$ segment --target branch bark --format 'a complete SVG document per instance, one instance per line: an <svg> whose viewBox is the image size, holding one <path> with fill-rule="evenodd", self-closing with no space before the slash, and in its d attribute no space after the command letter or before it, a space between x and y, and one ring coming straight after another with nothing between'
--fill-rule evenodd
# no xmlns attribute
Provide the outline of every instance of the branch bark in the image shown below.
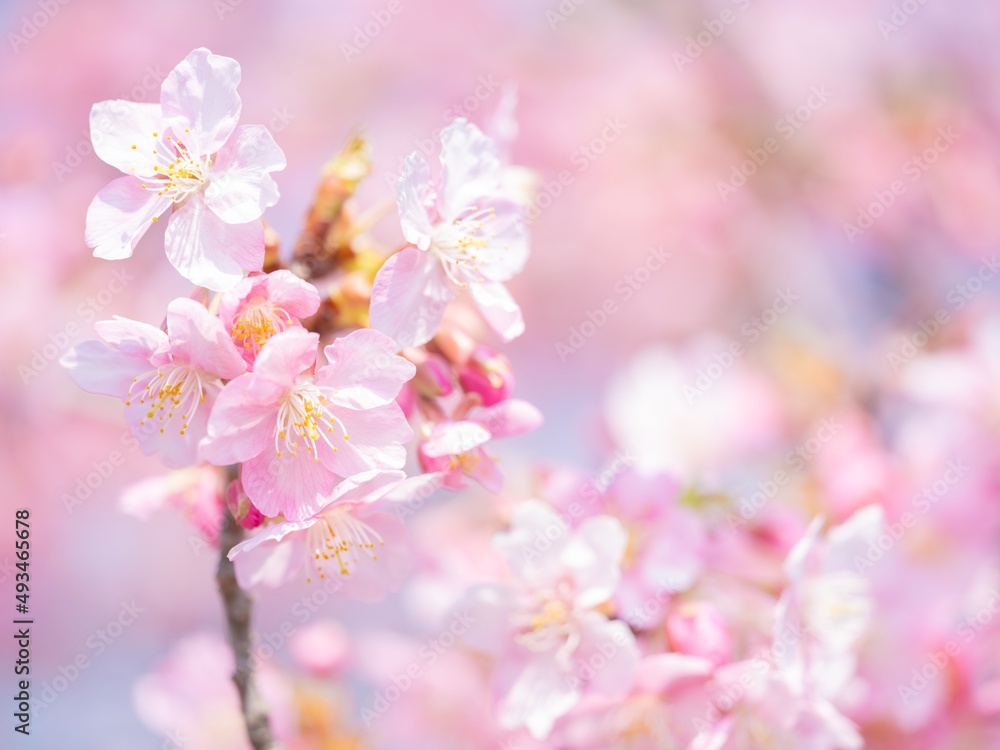
<svg viewBox="0 0 1000 750"><path fill-rule="evenodd" d="M244 530L226 509L224 524L219 537L220 556L216 578L226 618L229 641L234 653L236 667L233 678L239 693L244 721L250 742L254 750L281 750L281 746L274 739L270 725L268 710L257 688L254 671L251 662L250 624L252 611L252 601L236 580L233 563L228 559L228 552L243 539Z"/></svg>

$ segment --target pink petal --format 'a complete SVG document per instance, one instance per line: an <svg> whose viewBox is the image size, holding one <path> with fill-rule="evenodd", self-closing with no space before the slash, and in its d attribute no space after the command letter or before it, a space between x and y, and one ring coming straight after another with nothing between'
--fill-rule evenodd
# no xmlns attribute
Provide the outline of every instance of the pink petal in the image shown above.
<svg viewBox="0 0 1000 750"><path fill-rule="evenodd" d="M161 108L158 103L143 103L121 100L110 100L93 104L90 114L90 131L95 154L105 162L136 178L150 178L154 176L153 166L154 132L164 131L165 125Z"/></svg>
<svg viewBox="0 0 1000 750"><path fill-rule="evenodd" d="M307 551L305 547L305 536L301 532L316 521L312 520L302 523L283 522L266 527L261 533L233 547L228 556L233 563L238 583L244 588L268 587L274 588L306 578L305 566ZM294 534L292 538L284 539L288 534Z"/></svg>
<svg viewBox="0 0 1000 750"><path fill-rule="evenodd" d="M415 152L406 158L402 172L397 185L397 207L404 236L407 241L424 250L428 249L433 231L427 207L430 182L430 169L421 153Z"/></svg>
<svg viewBox="0 0 1000 750"><path fill-rule="evenodd" d="M573 657L580 664L602 664L601 668L592 670L592 678L587 684L588 691L608 696L616 696L625 693L632 687L639 660L639 651L633 634L627 625L619 620L610 621L602 615L595 612L589 612L580 619L580 643Z"/></svg>
<svg viewBox="0 0 1000 750"><path fill-rule="evenodd" d="M404 383L413 377L416 369L412 363L397 354L398 348L393 340L377 330L361 329L337 339L323 350L329 364L317 370L316 382L333 388L337 391L330 399L336 403L353 408L363 409L386 404L394 400Z"/></svg>
<svg viewBox="0 0 1000 750"><path fill-rule="evenodd" d="M207 428L207 436L201 447L201 458L217 465L228 465L247 460L262 453L273 454L279 400L285 391L269 381L256 377L252 372L236 378L223 388L212 409Z"/></svg>
<svg viewBox="0 0 1000 750"><path fill-rule="evenodd" d="M498 191L500 178L500 165L495 143L478 128L460 117L454 121L441 132L442 197L443 215L450 216L465 207L473 204L473 198Z"/></svg>
<svg viewBox="0 0 1000 750"><path fill-rule="evenodd" d="M481 425L487 429L495 439L513 436L528 432L536 428L542 423L543 419L541 412L531 404L525 401L516 399L511 399L487 408L475 409L469 413L468 420Z"/></svg>
<svg viewBox="0 0 1000 750"><path fill-rule="evenodd" d="M613 596L620 577L619 569L627 544L627 533L619 520L610 516L594 516L583 521L564 550L562 558L566 566L572 570L577 589L575 600L579 607L595 607L607 601Z"/></svg>
<svg viewBox="0 0 1000 750"><path fill-rule="evenodd" d="M184 360L226 380L233 379L245 371L247 365L226 332L220 320L209 313L203 305L190 298L178 298L169 304L167 314L167 328L171 343L171 353L175 358Z"/></svg>
<svg viewBox="0 0 1000 750"><path fill-rule="evenodd" d="M284 270L277 270L264 277L264 287L266 291L266 297L274 304L280 307L294 317L304 319L316 313L321 302L319 294L314 285L300 278L290 271Z"/></svg>
<svg viewBox="0 0 1000 750"><path fill-rule="evenodd" d="M398 590L408 575L412 565L408 539L401 521L391 515L383 513L370 513L359 518L383 539L370 554L362 550L352 550L342 555L341 559L348 572L344 575L336 565L324 566L327 577L335 579L339 585L338 593L363 602L373 602L383 599L387 592Z"/></svg>
<svg viewBox="0 0 1000 750"><path fill-rule="evenodd" d="M394 403L359 411L339 408L333 412L346 429L349 439L335 438L338 451L325 450L320 453L321 462L339 476L346 477L374 469L399 469L405 464L406 452L402 444L412 438L413 432L399 407Z"/></svg>
<svg viewBox="0 0 1000 750"><path fill-rule="evenodd" d="M336 478L332 472L305 451L301 451L294 455L286 452L279 458L274 451L265 450L257 456L244 462L241 477L245 492L255 507L266 516L273 517L281 514L291 521L303 520L316 513L334 489Z"/></svg>
<svg viewBox="0 0 1000 750"><path fill-rule="evenodd" d="M510 686L498 710L498 721L504 728L515 729L524 725L535 739L543 739L547 737L557 719L567 713L579 700L580 694L575 681L568 679L554 654L541 653L533 654L520 670ZM517 665L509 662L503 665L507 670L516 669Z"/></svg>
<svg viewBox="0 0 1000 750"><path fill-rule="evenodd" d="M124 353L96 340L87 340L76 345L66 352L60 360L60 364L67 369L71 378L80 388L89 393L124 398L136 376L150 369L150 365L147 357Z"/></svg>
<svg viewBox="0 0 1000 750"><path fill-rule="evenodd" d="M163 463L172 468L182 468L199 463L198 449L200 441L205 437L210 412L219 391L219 385L210 383L204 386L205 402L201 403L196 412L188 417L187 425L182 434L180 429L181 421L175 418L164 423L148 417L149 403L142 404L138 399L133 399L125 406L125 418L143 453L147 455L158 454ZM137 389L143 388L146 381L142 378L135 384Z"/></svg>
<svg viewBox="0 0 1000 750"><path fill-rule="evenodd" d="M213 163L209 185L205 192L205 202L213 212L227 223L237 224L258 220L265 210L276 203L278 198L277 187L269 172L285 169L286 163L284 154L274 141L269 131L262 125L239 126L219 152Z"/></svg>
<svg viewBox="0 0 1000 750"><path fill-rule="evenodd" d="M428 342L438 330L447 304L456 296L439 262L428 254L409 246L390 257L380 269L373 285L370 307L371 326L393 338L402 349Z"/></svg>
<svg viewBox="0 0 1000 750"><path fill-rule="evenodd" d="M505 341L509 341L521 335L525 328L520 307L501 282L486 282L484 283L469 283L469 289L482 315L493 330Z"/></svg>
<svg viewBox="0 0 1000 750"><path fill-rule="evenodd" d="M313 367L315 363L319 338L318 334L309 332L299 326L277 334L269 339L254 362L254 374L257 378L266 380L285 389L290 388L299 376Z"/></svg>
<svg viewBox="0 0 1000 750"><path fill-rule="evenodd" d="M236 90L241 78L239 63L230 58L213 54L204 47L192 51L162 82L160 103L165 117L182 119L191 130L189 137L196 145L199 155L208 155L219 151L236 127L241 111L241 100Z"/></svg>
<svg viewBox="0 0 1000 750"><path fill-rule="evenodd" d="M165 239L167 257L177 270L191 282L214 291L226 291L240 281L246 272L260 271L264 257L264 226L258 221L242 224L227 224L208 208L200 196L192 195L181 209L174 213L167 229Z"/></svg>
<svg viewBox="0 0 1000 750"><path fill-rule="evenodd" d="M130 257L136 245L156 218L168 210L172 203L169 198L158 196L155 191L143 189L141 181L134 177L126 176L115 179L102 188L93 199L87 211L85 240L88 247L93 248L95 257L114 260Z"/></svg>
<svg viewBox="0 0 1000 750"><path fill-rule="evenodd" d="M491 435L487 429L473 421L463 421L461 422L442 422L435 426L429 438L422 443L421 451L432 458L461 454L472 450L490 441Z"/></svg>
<svg viewBox="0 0 1000 750"><path fill-rule="evenodd" d="M446 216L446 220L457 220L468 214L473 205L479 215L489 211L487 218L482 219L483 228L480 234L486 241L484 246L477 248L475 266L464 266L459 270L470 283L480 281L484 278L493 281L507 281L522 271L528 259L530 250L529 234L525 220L525 209L521 204L498 194L472 196L469 203L459 209L459 213Z"/></svg>
<svg viewBox="0 0 1000 750"><path fill-rule="evenodd" d="M95 329L102 340L111 345L123 353L149 359L152 355L169 347L169 341L166 333L158 328L143 322L132 320L115 315L112 320L100 321L95 324Z"/></svg>
<svg viewBox="0 0 1000 750"><path fill-rule="evenodd" d="M497 465L495 459L484 450L480 448L472 451L472 465L464 471L467 476L473 479L488 491L495 494L500 492L503 486L504 478Z"/></svg>
<svg viewBox="0 0 1000 750"><path fill-rule="evenodd" d="M336 487L330 497L324 504L321 512L335 505L373 503L383 496L391 489L398 486L406 477L402 471L392 471L374 470L352 476L341 481Z"/></svg>

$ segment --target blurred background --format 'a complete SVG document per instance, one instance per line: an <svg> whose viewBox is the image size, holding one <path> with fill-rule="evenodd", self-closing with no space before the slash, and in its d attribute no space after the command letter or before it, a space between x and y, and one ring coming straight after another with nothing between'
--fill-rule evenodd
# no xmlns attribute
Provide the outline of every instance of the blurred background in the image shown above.
<svg viewBox="0 0 1000 750"><path fill-rule="evenodd" d="M126 446L120 404L79 392L56 362L71 344L92 336L93 321L117 315L158 323L167 302L190 288L163 257L161 229L151 230L130 260L114 264L93 258L83 241L86 206L116 171L93 156L87 127L90 104L105 99L157 100L161 79L196 46L238 59L242 66L243 122L267 124L288 157L288 168L276 176L283 197L267 218L287 246L297 236L323 164L358 127L372 139L375 168L357 196L361 208L389 199L403 157L427 144L457 114L483 124L493 115L506 83L517 83L520 132L511 157L540 174L533 214L533 257L511 289L524 308L528 332L505 349L517 371L518 395L542 408L544 427L503 447L511 491L531 489L516 467L541 458L597 474L619 447L714 490L749 487L826 413L847 411L849 440L819 458L825 507L837 518L871 500L906 494L962 447L978 457L993 434L932 418L901 425L900 400L948 396L950 371L936 372L907 392L897 362L967 344L996 308L1000 284L985 270L1000 241L1000 66L997 55L1000 5L983 1L650 0L360 1L325 3L226 0L170 2L3 0L0 82L0 363L0 470L5 479L0 559L5 602L12 587L13 507L32 510L33 671L53 698L34 719L30 746L90 750L178 747L139 721L132 689L185 636L222 629L214 582L215 555L177 514L162 512L143 522L116 509L122 489L163 469ZM998 513L979 493L949 547L936 549L942 593L965 574L964 555L989 568ZM415 629L411 591L375 606L325 601L321 613L353 627ZM303 590L267 595L257 608L261 633L277 629ZM970 420L996 427L994 379L969 408ZM102 635L128 605L142 611L110 638ZM391 216L375 229L388 243L400 240ZM995 336L981 350L989 362L999 353Z"/></svg>

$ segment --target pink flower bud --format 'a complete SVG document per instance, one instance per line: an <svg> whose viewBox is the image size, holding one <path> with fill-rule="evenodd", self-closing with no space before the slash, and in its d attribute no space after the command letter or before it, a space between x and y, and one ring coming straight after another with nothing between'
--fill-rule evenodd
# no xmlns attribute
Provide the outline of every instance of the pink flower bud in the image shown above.
<svg viewBox="0 0 1000 750"><path fill-rule="evenodd" d="M229 511L243 528L250 530L258 527L264 522L264 516L251 502L243 490L240 480L234 480L226 487L225 494L226 505Z"/></svg>
<svg viewBox="0 0 1000 750"><path fill-rule="evenodd" d="M731 644L728 626L724 618L714 605L706 602L689 602L682 605L668 616L666 622L667 635L674 649L678 652L704 658L717 667L729 661Z"/></svg>
<svg viewBox="0 0 1000 750"><path fill-rule="evenodd" d="M351 646L349 633L340 625L334 621L324 620L303 627L292 634L289 644L290 655L297 665L307 672L317 677L327 677L341 670L349 660Z"/></svg>
<svg viewBox="0 0 1000 750"><path fill-rule="evenodd" d="M495 353L489 346L479 345L474 351L469 359L459 370L459 381L466 392L479 394L485 407L492 406L509 398L513 391L515 383L512 368L509 361L504 355Z"/></svg>
<svg viewBox="0 0 1000 750"><path fill-rule="evenodd" d="M431 398L446 396L452 392L453 388L452 378L448 362L441 355L429 354L422 362L416 365L416 372L412 383L418 394L424 397Z"/></svg>

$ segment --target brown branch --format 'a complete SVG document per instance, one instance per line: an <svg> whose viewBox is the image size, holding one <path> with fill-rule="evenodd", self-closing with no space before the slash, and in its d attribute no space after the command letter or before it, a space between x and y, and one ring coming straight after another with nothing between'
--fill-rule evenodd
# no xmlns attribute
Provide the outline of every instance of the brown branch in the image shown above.
<svg viewBox="0 0 1000 750"><path fill-rule="evenodd" d="M220 556L216 578L226 617L229 641L234 653L236 666L233 678L239 693L244 721L250 742L254 750L280 750L281 746L274 740L269 721L268 710L258 691L251 662L251 647L250 628L252 601L240 587L236 579L233 564L228 558L229 551L244 538L244 530L226 509L224 525L219 538Z"/></svg>

